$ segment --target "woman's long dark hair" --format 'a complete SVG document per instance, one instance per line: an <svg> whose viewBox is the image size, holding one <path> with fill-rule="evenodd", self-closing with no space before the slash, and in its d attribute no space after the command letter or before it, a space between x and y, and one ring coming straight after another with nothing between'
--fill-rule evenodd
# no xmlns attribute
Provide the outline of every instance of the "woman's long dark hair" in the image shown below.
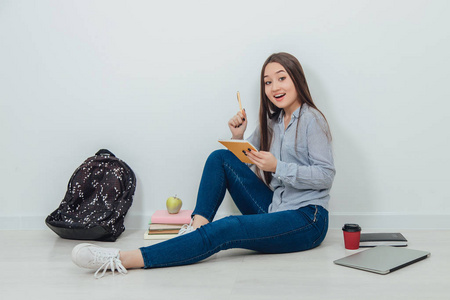
<svg viewBox="0 0 450 300"><path fill-rule="evenodd" d="M270 63L276 62L283 66L286 71L289 75L293 82L299 97L298 100L300 105L306 104L315 109L326 119L322 112L317 108L312 99L302 67L299 61L292 55L284 52L283 52L275 53L268 57L263 66L261 71L260 94L260 110L259 114L261 138L260 141L260 150L265 151L269 151L272 142L273 134L272 128L268 123L273 120L277 120L283 109L278 108L270 101L265 92L264 74L266 66ZM272 177L271 172L264 172L263 177L264 182L268 185L270 184ZM328 127L325 130L328 137L331 141L331 135Z"/></svg>

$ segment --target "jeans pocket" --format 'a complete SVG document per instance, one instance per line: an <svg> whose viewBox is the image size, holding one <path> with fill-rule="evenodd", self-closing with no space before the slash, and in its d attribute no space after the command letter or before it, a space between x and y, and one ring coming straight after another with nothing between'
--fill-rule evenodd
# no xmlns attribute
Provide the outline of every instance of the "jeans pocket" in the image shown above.
<svg viewBox="0 0 450 300"><path fill-rule="evenodd" d="M308 205L308 206L300 208L298 211L305 217L305 219L309 220L311 224L312 224L316 223L319 211L317 206L315 205Z"/></svg>

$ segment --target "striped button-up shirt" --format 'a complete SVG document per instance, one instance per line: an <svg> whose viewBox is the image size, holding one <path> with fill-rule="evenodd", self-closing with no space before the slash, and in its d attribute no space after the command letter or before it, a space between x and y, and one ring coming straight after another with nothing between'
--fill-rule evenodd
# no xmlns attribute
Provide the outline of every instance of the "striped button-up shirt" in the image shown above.
<svg viewBox="0 0 450 300"><path fill-rule="evenodd" d="M272 202L269 208L269 212L297 209L309 205L320 205L328 210L329 195L335 173L332 151L331 142L327 135L328 127L324 118L317 110L305 104L293 113L289 125L285 128L283 113L281 113L279 118L269 123L273 130L273 138L270 151L277 159L277 167L270 185L274 192ZM258 127L248 139L254 145L258 148L260 144L260 133Z"/></svg>

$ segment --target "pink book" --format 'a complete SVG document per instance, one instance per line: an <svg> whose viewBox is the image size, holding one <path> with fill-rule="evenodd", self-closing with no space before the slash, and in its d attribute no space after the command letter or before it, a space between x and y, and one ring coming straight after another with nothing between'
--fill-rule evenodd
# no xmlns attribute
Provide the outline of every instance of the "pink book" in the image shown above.
<svg viewBox="0 0 450 300"><path fill-rule="evenodd" d="M193 212L193 210L181 210L176 214L171 214L166 210L158 210L152 215L150 223L171 224L189 224L191 220L191 216Z"/></svg>

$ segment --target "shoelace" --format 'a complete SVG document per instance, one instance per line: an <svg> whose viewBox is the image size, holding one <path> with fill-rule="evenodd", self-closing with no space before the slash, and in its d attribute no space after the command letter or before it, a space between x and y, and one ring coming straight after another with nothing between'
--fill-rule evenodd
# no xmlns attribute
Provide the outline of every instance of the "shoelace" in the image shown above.
<svg viewBox="0 0 450 300"><path fill-rule="evenodd" d="M183 235L189 233L193 231L195 231L195 230L192 226L193 220L191 219L189 226L188 224L184 224L181 228L178 233L178 236Z"/></svg>
<svg viewBox="0 0 450 300"><path fill-rule="evenodd" d="M127 272L126 268L122 265L121 261L117 256L113 257L110 253L98 252L96 255L95 259L100 262L104 261L104 262L95 273L94 276L97 279L102 278L105 274L109 267L114 275L115 270L117 269L118 273L122 274L126 274ZM104 271L99 275L97 274L102 270Z"/></svg>

